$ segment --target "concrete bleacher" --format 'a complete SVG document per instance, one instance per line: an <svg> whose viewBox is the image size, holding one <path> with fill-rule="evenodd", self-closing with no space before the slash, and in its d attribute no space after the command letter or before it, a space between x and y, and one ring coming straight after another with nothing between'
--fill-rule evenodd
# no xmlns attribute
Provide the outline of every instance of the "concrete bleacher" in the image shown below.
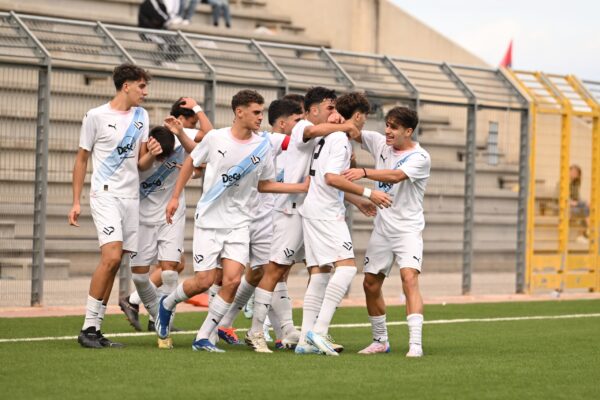
<svg viewBox="0 0 600 400"><path fill-rule="evenodd" d="M308 38L304 35L304 28L293 24L290 16L271 13L265 2L254 0L235 0L230 2L230 8L232 20L232 29L225 29L221 20L221 27L213 27L211 9L209 5L199 3L191 24L187 26L175 25L170 29L180 29L188 32L229 37L256 38L261 38L279 42L299 44L328 45L326 42ZM7 0L0 0L0 10L7 11L11 10L20 13L81 20L102 22L121 25L137 26L137 18L139 6L143 0L63 0L58 3L54 2L42 2L31 0L22 0L18 2ZM258 27L266 28L257 31Z"/></svg>

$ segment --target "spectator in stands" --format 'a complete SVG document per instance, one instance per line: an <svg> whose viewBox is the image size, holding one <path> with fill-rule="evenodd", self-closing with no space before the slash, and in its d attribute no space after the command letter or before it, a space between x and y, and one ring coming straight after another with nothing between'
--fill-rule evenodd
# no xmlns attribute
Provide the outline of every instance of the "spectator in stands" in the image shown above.
<svg viewBox="0 0 600 400"><path fill-rule="evenodd" d="M145 0L140 6L138 14L138 26L141 28L155 29L159 30L166 29L170 24L175 23L174 16L178 7L178 0ZM177 44L176 38L170 35L162 35L144 32L139 34L143 42L152 42L158 44L158 49L162 59L155 62L159 65L167 66L171 63L175 62L183 51L181 47Z"/></svg>
<svg viewBox="0 0 600 400"><path fill-rule="evenodd" d="M208 0L208 3L211 5L212 9L213 25L218 27L219 23L219 18L222 13L227 28L231 28L231 19L229 7L229 0Z"/></svg>
<svg viewBox="0 0 600 400"><path fill-rule="evenodd" d="M587 242L587 232L589 212L589 205L581 199L581 194L580 194L582 174L581 167L575 164L570 166L570 217L572 221L575 221L575 225L580 227L580 231L577 240L581 242Z"/></svg>
<svg viewBox="0 0 600 400"><path fill-rule="evenodd" d="M199 0L188 0L186 5L186 0L180 0L180 10L179 17L183 19L182 25L189 25L194 14ZM203 0L202 3L207 3L207 0Z"/></svg>

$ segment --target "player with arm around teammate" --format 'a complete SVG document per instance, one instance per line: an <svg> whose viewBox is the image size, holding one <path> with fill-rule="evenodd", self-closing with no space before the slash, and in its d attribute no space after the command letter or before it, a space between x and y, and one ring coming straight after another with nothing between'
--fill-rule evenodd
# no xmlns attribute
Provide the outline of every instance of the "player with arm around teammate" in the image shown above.
<svg viewBox="0 0 600 400"><path fill-rule="evenodd" d="M409 348L406 357L419 357L423 356L422 343L423 303L418 284L418 278L421 271L423 252L422 231L424 227L423 200L428 178L430 174L431 159L427 151L411 138L418 123L418 116L415 111L405 107L396 107L387 112L385 136L375 132L364 131L355 139L374 157L376 164L376 169L361 168L351 169L344 172L344 176L351 180L366 178L377 182L377 186L391 196L393 200L392 207L379 212L366 250L363 285L365 290L368 313L372 326L373 343L359 352L365 354L385 353L390 351L386 322L385 305L381 289L385 279L389 274L394 262L399 266L403 289L406 299L406 308L409 333Z"/></svg>

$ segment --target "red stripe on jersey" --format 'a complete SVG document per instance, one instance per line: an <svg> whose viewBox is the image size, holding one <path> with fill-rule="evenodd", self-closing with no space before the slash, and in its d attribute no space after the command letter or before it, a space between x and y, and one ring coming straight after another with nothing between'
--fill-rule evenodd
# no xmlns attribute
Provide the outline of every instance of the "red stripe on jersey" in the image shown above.
<svg viewBox="0 0 600 400"><path fill-rule="evenodd" d="M282 150L286 151L288 147L288 145L290 141L290 136L286 136L284 140L283 141L281 146Z"/></svg>

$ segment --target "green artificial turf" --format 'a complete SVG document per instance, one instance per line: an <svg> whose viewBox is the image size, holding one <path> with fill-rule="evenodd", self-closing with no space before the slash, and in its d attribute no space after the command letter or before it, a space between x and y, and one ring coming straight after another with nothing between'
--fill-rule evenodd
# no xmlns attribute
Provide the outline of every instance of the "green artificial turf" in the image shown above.
<svg viewBox="0 0 600 400"><path fill-rule="evenodd" d="M157 350L155 336L138 336L118 338L127 348L94 350L80 348L75 340L0 343L0 394L5 399L38 398L87 399L192 399L201 398L313 399L418 399L600 399L600 317L589 318L428 324L424 328L424 358L406 359L408 331L406 326L389 326L392 353L365 357L355 353L370 343L370 328L332 328L330 333L346 348L340 357L310 355L298 356L288 351L278 351L273 354L257 354L244 346L218 345L228 351L224 355L191 351L192 334L173 335L175 350ZM600 313L600 300L562 301L430 306L426 308L426 321L440 320ZM0 339L51 336L75 336L80 329L82 317L0 319ZM367 323L366 311L362 308L339 308L333 324ZM186 330L197 330L205 313L178 313L175 325ZM107 333L132 332L123 316L111 315L106 318L104 329ZM404 310L400 307L389 307L387 321L402 321ZM240 316L237 321L239 328L248 327L249 322ZM300 310L295 310L295 323L300 324Z"/></svg>

